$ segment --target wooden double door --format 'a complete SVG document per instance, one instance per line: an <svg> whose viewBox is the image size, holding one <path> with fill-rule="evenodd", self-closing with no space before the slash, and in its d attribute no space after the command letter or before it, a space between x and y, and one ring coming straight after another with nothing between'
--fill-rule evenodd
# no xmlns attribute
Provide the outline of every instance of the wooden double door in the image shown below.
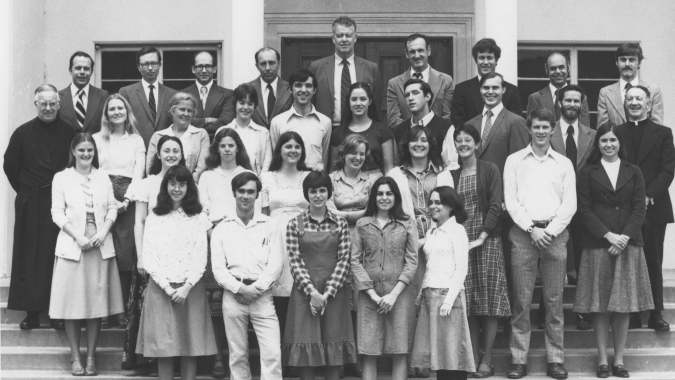
<svg viewBox="0 0 675 380"><path fill-rule="evenodd" d="M410 68L409 62L405 55L405 37L393 38L383 38L359 37L355 46L355 54L378 64L384 91L380 94L376 94L379 98L381 120L386 122L386 96L387 84L390 79L399 75ZM334 54L334 46L332 40L324 38L282 38L282 46L281 53L282 57L281 74L282 78L287 79L291 73L301 68L307 69L312 62L321 58ZM429 64L435 69L448 74L454 77L453 62L453 42L451 37L444 37L440 38L427 38L431 49L431 54L429 58Z"/></svg>

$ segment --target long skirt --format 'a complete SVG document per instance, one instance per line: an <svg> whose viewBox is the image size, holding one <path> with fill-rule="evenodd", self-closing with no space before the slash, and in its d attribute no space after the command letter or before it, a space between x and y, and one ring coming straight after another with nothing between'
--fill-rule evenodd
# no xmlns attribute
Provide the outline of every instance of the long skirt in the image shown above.
<svg viewBox="0 0 675 380"><path fill-rule="evenodd" d="M415 296L409 287L405 288L398 297L393 307L388 313L378 314L379 307L366 292L362 292L357 299L358 304L357 317L357 348L359 354L372 355L384 355L407 354L411 351L416 321L414 301ZM378 295L383 296L379 291Z"/></svg>

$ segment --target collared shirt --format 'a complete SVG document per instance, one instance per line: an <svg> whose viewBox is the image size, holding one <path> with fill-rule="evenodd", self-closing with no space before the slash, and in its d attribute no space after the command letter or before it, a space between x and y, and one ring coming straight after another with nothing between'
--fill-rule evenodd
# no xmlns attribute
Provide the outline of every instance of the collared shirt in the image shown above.
<svg viewBox="0 0 675 380"><path fill-rule="evenodd" d="M270 91L267 87L268 83L263 80L261 76L260 78L261 87L262 91L262 95L263 105L265 110L265 114L268 115L269 113L268 106L267 104ZM272 91L276 98L277 97L278 97L277 89L278 79L278 75L270 84L272 88Z"/></svg>
<svg viewBox="0 0 675 380"><path fill-rule="evenodd" d="M111 134L106 139L100 131L93 135L98 152L99 162L100 168L104 170L110 175L120 176L130 178L135 181L143 179L145 172L146 149L144 141L140 135L136 134L129 135L126 131L123 135L117 135Z"/></svg>
<svg viewBox="0 0 675 380"><path fill-rule="evenodd" d="M563 142L565 146L566 147L567 147L567 143L568 129L569 125L572 125L574 132L574 136L573 136L575 143L575 144L578 148L579 127L577 118L572 124L568 124L562 117L559 122L560 123L561 131L563 135Z"/></svg>
<svg viewBox="0 0 675 380"><path fill-rule="evenodd" d="M622 95L622 102L624 98L625 100L626 91L625 87L628 82L624 80L624 79L620 77L619 84L620 82L620 87ZM630 83L634 87L639 85L639 79L637 75Z"/></svg>
<svg viewBox="0 0 675 380"><path fill-rule="evenodd" d="M509 156L506 161L504 171L504 187L506 208L514 221L522 230L526 230L533 225L533 221L552 221L546 228L546 232L557 237L568 225L577 209L576 182L574 170L571 161L564 156L556 152L550 146L543 158L536 157L531 144L527 147Z"/></svg>
<svg viewBox="0 0 675 380"><path fill-rule="evenodd" d="M276 224L272 218L266 215L256 212L246 226L235 212L214 228L211 238L211 259L214 276L217 282L226 289L237 294L242 284L235 278L254 280L253 286L259 290L265 290L270 289L280 275L283 268L282 250L274 246L279 243L279 235L276 231Z"/></svg>
<svg viewBox="0 0 675 380"><path fill-rule="evenodd" d="M491 125L494 126L496 118L501 112L504 108L503 103L500 102L500 103L493 108L491 110L492 114L491 121ZM486 112L488 111L488 107L484 106L482 113L481 130L479 131L482 139L482 135L485 129L486 119L487 121Z"/></svg>
<svg viewBox="0 0 675 380"><path fill-rule="evenodd" d="M426 69L421 72L422 76L422 78L421 78L424 82L428 83L429 81L430 65L427 65ZM414 74L417 73L411 66L410 70L410 74L411 78L415 78Z"/></svg>
<svg viewBox="0 0 675 380"><path fill-rule="evenodd" d="M336 209L342 211L354 211L365 210L367 205L370 192L375 181L382 176L381 172L366 172L362 170L357 174L356 182L352 184L347 182L344 170L339 170L330 174L333 186L333 191L332 196L326 206L330 209Z"/></svg>
<svg viewBox="0 0 675 380"><path fill-rule="evenodd" d="M413 207L416 215L429 215L428 211L429 201L431 193L437 184L438 173L440 173L440 168L438 168L430 161L426 170L421 173L417 173L407 166L401 166L402 170L406 175L413 202Z"/></svg>
<svg viewBox="0 0 675 380"><path fill-rule="evenodd" d="M143 79L142 78L141 82L146 98L147 99L149 103L149 96L150 88L149 90L150 83L149 83ZM151 84L154 86L153 91L155 101L157 102L159 98L158 93L158 89L159 85L158 80Z"/></svg>
<svg viewBox="0 0 675 380"><path fill-rule="evenodd" d="M344 285L349 284L351 249L350 238L350 234L347 222L344 218L334 215L327 209L325 219L319 222L310 217L309 209L301 214L305 231L316 232L329 232L337 227L338 233L337 264L330 278L327 282L325 286L324 292L334 297L338 290ZM307 295L311 294L316 288L312 282L308 272L300 255L299 237L297 222L297 218L292 218L287 226L286 233L286 242L290 265L293 277L298 284L297 287Z"/></svg>
<svg viewBox="0 0 675 380"><path fill-rule="evenodd" d="M552 94L552 98L554 107L557 101L557 97L556 94L558 90L553 84L549 82L549 88Z"/></svg>
<svg viewBox="0 0 675 380"><path fill-rule="evenodd" d="M432 227L428 232L423 250L427 260L427 264L421 289L430 288L448 289L444 304L452 305L459 293L464 287L464 283L468 270L468 239L465 228L452 217L439 227Z"/></svg>
<svg viewBox="0 0 675 380"><path fill-rule="evenodd" d="M324 162L328 162L332 129L332 125L330 119L326 116L318 112L313 104L310 113L305 116L300 115L293 106L287 111L280 114L272 120L270 128L270 137L272 146L276 146L277 141L282 134L289 131L294 131L298 133L304 141L306 152L306 158L305 162L308 167L320 171L324 169Z"/></svg>
<svg viewBox="0 0 675 380"><path fill-rule="evenodd" d="M343 66L342 62L343 58L339 57L336 53L335 58L334 89L334 111L333 116L332 125L339 125L341 121L341 82ZM355 61L355 56L353 55L346 60L349 62L349 69L351 84L355 83L357 80L356 76Z"/></svg>
<svg viewBox="0 0 675 380"><path fill-rule="evenodd" d="M206 102L206 98L207 98L211 88L213 86L214 82L212 79L208 84L204 85L200 83L200 82L196 80L195 82L198 90L198 92L202 101L203 107L205 107ZM206 94L202 96L201 90L202 86L207 88Z"/></svg>
<svg viewBox="0 0 675 380"><path fill-rule="evenodd" d="M180 138L182 144L186 162L188 161L190 156L195 154L199 154L199 152L192 152L191 146L192 144L191 139L193 134L200 134L201 129L195 127L191 125L189 125ZM162 136L170 136L177 137L174 131L173 123L169 128L156 132L157 135Z"/></svg>
<svg viewBox="0 0 675 380"><path fill-rule="evenodd" d="M251 120L247 126L240 126L235 118L232 122L225 126L220 127L216 132L216 136L222 129L229 128L234 129L240 136L248 154L251 166L253 167L258 176L264 171L268 171L272 158L272 147L269 135L269 131L265 128L257 124Z"/></svg>
<svg viewBox="0 0 675 380"><path fill-rule="evenodd" d="M414 117L411 118L411 126L420 125L420 121L422 126L426 126L430 123L434 116L434 113L435 112L431 111L421 119L416 122L415 121Z"/></svg>
<svg viewBox="0 0 675 380"><path fill-rule="evenodd" d="M70 90L71 90L73 106L75 107L77 103L78 95L78 93L80 90L75 84L71 83ZM87 109L88 101L88 97L90 88L90 84L88 83L81 89L84 90L84 95L82 98L83 105L85 110Z"/></svg>
<svg viewBox="0 0 675 380"><path fill-rule="evenodd" d="M217 223L224 219L230 218L235 213L236 203L231 187L232 179L239 174L250 171L239 166L228 176L219 166L210 170L205 170L202 174L198 183L199 195L200 201L203 207L203 212L207 213L212 223Z"/></svg>

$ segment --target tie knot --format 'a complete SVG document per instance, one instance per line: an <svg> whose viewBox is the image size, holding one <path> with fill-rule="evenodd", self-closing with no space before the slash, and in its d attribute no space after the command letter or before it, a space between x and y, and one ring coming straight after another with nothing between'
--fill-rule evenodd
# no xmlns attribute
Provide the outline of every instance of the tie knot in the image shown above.
<svg viewBox="0 0 675 380"><path fill-rule="evenodd" d="M202 86L200 90L200 91L202 95L206 95L208 91L208 90L206 86Z"/></svg>
<svg viewBox="0 0 675 380"><path fill-rule="evenodd" d="M626 84L625 89L627 91L633 87L633 86L630 82Z"/></svg>
<svg viewBox="0 0 675 380"><path fill-rule="evenodd" d="M423 78L423 74L421 73L414 73L413 76L415 79L421 79Z"/></svg>
<svg viewBox="0 0 675 380"><path fill-rule="evenodd" d="M155 88L153 84L151 84L147 87L151 90L153 90Z"/></svg>
<svg viewBox="0 0 675 380"><path fill-rule="evenodd" d="M272 87L270 83L268 83L266 87L269 91L273 91Z"/></svg>
<svg viewBox="0 0 675 380"><path fill-rule="evenodd" d="M345 59L343 59L342 62L341 62L343 66L349 66L349 61Z"/></svg>
<svg viewBox="0 0 675 380"><path fill-rule="evenodd" d="M485 112L487 118L488 117L492 117L493 115L492 111L489 109Z"/></svg>
<svg viewBox="0 0 675 380"><path fill-rule="evenodd" d="M575 128L571 125L569 125L567 129L567 134L573 136L575 134L574 129Z"/></svg>

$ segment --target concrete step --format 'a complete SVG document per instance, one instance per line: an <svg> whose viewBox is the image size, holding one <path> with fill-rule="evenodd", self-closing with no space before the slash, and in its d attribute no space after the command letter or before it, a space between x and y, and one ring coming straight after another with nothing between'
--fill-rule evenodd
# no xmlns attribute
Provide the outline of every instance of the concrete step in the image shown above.
<svg viewBox="0 0 675 380"><path fill-rule="evenodd" d="M664 303L675 303L675 287L670 283L674 282L670 280L668 282L664 281L664 285L663 289L664 293ZM563 303L574 303L576 292L576 285L565 285L563 292ZM536 285L534 289L533 294L532 303L539 303L542 291L542 287L540 285Z"/></svg>
<svg viewBox="0 0 675 380"><path fill-rule="evenodd" d="M576 326L576 313L573 312L573 303L565 303L563 306L564 319L565 325ZM675 303L664 303L665 310L662 311L662 315L667 322L673 326L672 328L675 329ZM532 323L537 323L538 319L538 315L539 303L535 303L531 304L530 319ZM649 319L649 311L640 313L643 322L643 326L646 327Z"/></svg>

